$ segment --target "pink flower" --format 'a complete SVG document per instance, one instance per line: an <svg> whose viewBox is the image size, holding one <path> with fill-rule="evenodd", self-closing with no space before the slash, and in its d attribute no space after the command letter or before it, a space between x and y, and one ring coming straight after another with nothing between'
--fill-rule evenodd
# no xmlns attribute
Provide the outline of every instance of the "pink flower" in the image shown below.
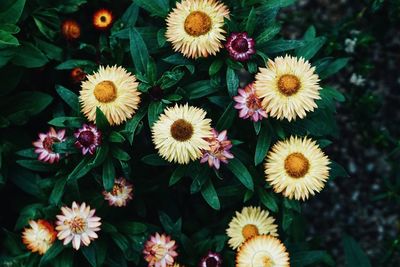
<svg viewBox="0 0 400 267"><path fill-rule="evenodd" d="M262 107L261 102L255 92L254 83L252 83L247 85L244 89L239 88L238 93L240 94L234 97L234 99L236 102L235 108L240 110L239 117L245 119L251 118L249 119L255 122L262 120L263 117L267 119L267 113Z"/></svg>
<svg viewBox="0 0 400 267"><path fill-rule="evenodd" d="M95 127L97 126L84 124L74 135L77 139L75 143L75 146L79 149L81 149L83 155L89 154L93 155L96 149L101 143L101 132Z"/></svg>
<svg viewBox="0 0 400 267"><path fill-rule="evenodd" d="M230 57L237 61L247 61L250 57L252 55L256 53L255 46L255 42L253 38L248 37L247 33L245 32L241 32L243 33L233 33L228 37L227 42L225 46L229 53Z"/></svg>
<svg viewBox="0 0 400 267"><path fill-rule="evenodd" d="M132 193L133 189L131 184L121 177L121 178L115 180L114 185L111 191L110 192L104 191L103 190L103 194L106 200L108 200L110 206L112 206L121 207L126 206L127 202L132 199Z"/></svg>
<svg viewBox="0 0 400 267"><path fill-rule="evenodd" d="M35 148L34 152L38 154L39 154L38 159L40 161L47 162L51 164L55 163L53 162L58 162L60 158L60 154L53 151L53 144L55 143L64 142L65 140L65 131L64 129L57 132L54 128L50 127L48 134L42 133L39 134L39 139L36 141L32 143Z"/></svg>
<svg viewBox="0 0 400 267"><path fill-rule="evenodd" d="M145 244L143 252L144 254L144 258L148 263L148 267L166 267L174 264L175 258L179 255L176 251L177 246L175 241L171 240L170 236L163 234L156 233L154 236L150 236L149 240Z"/></svg>
<svg viewBox="0 0 400 267"><path fill-rule="evenodd" d="M228 163L228 159L234 158L233 154L229 151L232 146L231 141L227 139L227 131L225 130L219 133L214 129L212 129L213 136L209 138L204 138L209 144L209 149L203 151L203 155L200 161L202 163L208 162L209 166L218 169L220 168L220 162Z"/></svg>
<svg viewBox="0 0 400 267"><path fill-rule="evenodd" d="M209 251L201 260L198 266L201 267L222 267L222 258L220 254L218 253Z"/></svg>

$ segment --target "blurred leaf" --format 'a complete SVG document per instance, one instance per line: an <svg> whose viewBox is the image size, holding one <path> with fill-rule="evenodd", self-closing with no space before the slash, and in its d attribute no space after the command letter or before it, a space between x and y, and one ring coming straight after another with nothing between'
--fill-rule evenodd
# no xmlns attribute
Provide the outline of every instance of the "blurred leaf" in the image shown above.
<svg viewBox="0 0 400 267"><path fill-rule="evenodd" d="M255 161L255 165L258 165L263 161L270 146L273 132L273 128L271 126L268 122L262 124L260 133L259 134L256 146L255 156L254 161Z"/></svg>
<svg viewBox="0 0 400 267"><path fill-rule="evenodd" d="M345 255L345 266L348 267L370 267L372 266L369 260L369 259L365 253L359 245L351 236L345 235L344 235L343 239L343 243Z"/></svg>
<svg viewBox="0 0 400 267"><path fill-rule="evenodd" d="M107 158L109 159L106 159L103 165L103 172L102 177L103 185L104 189L108 192L111 191L114 185L115 174L115 170L112 159L111 158Z"/></svg>
<svg viewBox="0 0 400 267"><path fill-rule="evenodd" d="M236 158L232 158L234 159L230 159L228 164L226 165L228 169L232 172L245 187L252 191L254 191L254 185L252 177L245 166L244 166L242 162Z"/></svg>
<svg viewBox="0 0 400 267"><path fill-rule="evenodd" d="M257 20L256 11L254 7L252 7L249 14L247 18L245 29L249 36L252 36L254 32L254 30L257 24Z"/></svg>
<svg viewBox="0 0 400 267"><path fill-rule="evenodd" d="M16 48L16 53L12 60L12 61L15 65L22 66L28 68L34 68L41 67L47 63L48 61L47 57L36 47L31 43L27 42L24 42L20 44L22 45Z"/></svg>
<svg viewBox="0 0 400 267"><path fill-rule="evenodd" d="M73 110L77 112L80 112L80 108L79 99L77 95L73 92L66 88L60 85L56 85L56 90L57 92L60 96L71 108Z"/></svg>
<svg viewBox="0 0 400 267"><path fill-rule="evenodd" d="M109 128L110 126L110 125L106 117L99 107L96 107L96 124L97 128L101 130L105 130Z"/></svg>
<svg viewBox="0 0 400 267"><path fill-rule="evenodd" d="M210 64L209 71L209 75L212 76L219 72L222 67L224 63L224 61L220 59L216 59L216 61L215 59L211 65Z"/></svg>
<svg viewBox="0 0 400 267"><path fill-rule="evenodd" d="M280 32L281 26L278 24L272 24L263 31L256 39L256 47L261 46L262 46L272 39L273 38Z"/></svg>
<svg viewBox="0 0 400 267"><path fill-rule="evenodd" d="M296 50L296 56L298 57L302 57L307 60L308 60L314 57L323 46L324 45L326 41L326 37L319 37L312 40L306 41L305 45L297 49Z"/></svg>
<svg viewBox="0 0 400 267"><path fill-rule="evenodd" d="M61 241L56 240L53 244L46 252L42 257L39 264L39 267L44 265L48 263L59 255L64 248Z"/></svg>
<svg viewBox="0 0 400 267"><path fill-rule="evenodd" d="M16 163L26 168L34 171L43 172L51 172L56 170L57 168L57 166L47 163L41 162L37 160L17 160Z"/></svg>
<svg viewBox="0 0 400 267"><path fill-rule="evenodd" d="M218 89L218 88L213 87L210 82L210 80L201 80L192 83L183 87L183 88L187 94L187 95L190 100L197 99L214 93L219 90Z"/></svg>
<svg viewBox="0 0 400 267"><path fill-rule="evenodd" d="M58 127L78 128L80 128L85 121L86 120L80 117L56 117L48 122L48 124Z"/></svg>
<svg viewBox="0 0 400 267"><path fill-rule="evenodd" d="M260 200L261 201L263 205L273 212L278 212L278 206L276 202L271 193L262 188L258 188L258 193Z"/></svg>
<svg viewBox="0 0 400 267"><path fill-rule="evenodd" d="M237 115L234 108L233 102L231 102L227 107L226 109L218 121L216 126L215 128L219 131L226 130L230 129Z"/></svg>
<svg viewBox="0 0 400 267"><path fill-rule="evenodd" d="M147 68L148 63L149 55L146 45L142 37L138 31L137 30L137 29L132 27L129 31L130 47L130 51L133 63L134 63L137 72L141 73L145 73ZM150 0L145 0L147 4ZM138 4L138 1L135 2Z"/></svg>
<svg viewBox="0 0 400 267"><path fill-rule="evenodd" d="M264 51L269 54L272 54L279 53L291 50L296 49L305 45L305 42L300 40L274 40L276 41L272 41L268 42L264 47L263 45L263 51Z"/></svg>
<svg viewBox="0 0 400 267"><path fill-rule="evenodd" d="M18 22L21 15L23 11L25 4L25 0L15 0L13 4L8 6L7 9L3 10L0 10L0 24L3 23L10 23L15 24Z"/></svg>
<svg viewBox="0 0 400 267"><path fill-rule="evenodd" d="M124 222L122 223L117 225L120 232L121 232L128 235L138 235L143 233L147 230L147 226L145 224L137 222Z"/></svg>
<svg viewBox="0 0 400 267"><path fill-rule="evenodd" d="M55 69L60 70L70 70L74 68L88 68L92 69L96 68L97 64L96 63L89 60L73 59L69 59L71 60L67 60L60 64L55 67Z"/></svg>
<svg viewBox="0 0 400 267"><path fill-rule="evenodd" d="M67 178L63 177L61 178L60 178L56 181L52 191L49 198L49 202L54 205L59 205L64 192L65 187L66 183L66 179Z"/></svg>
<svg viewBox="0 0 400 267"><path fill-rule="evenodd" d="M164 106L162 102L160 101L154 101L150 103L148 110L148 119L149 127L152 128L153 124L157 121L160 115L163 111L164 110L163 108Z"/></svg>
<svg viewBox="0 0 400 267"><path fill-rule="evenodd" d="M209 178L208 180L204 185L201 190L201 193L203 197L206 201L213 209L218 210L220 209L220 202L217 193L211 180Z"/></svg>
<svg viewBox="0 0 400 267"><path fill-rule="evenodd" d="M226 78L227 86L229 95L232 97L237 95L239 84L239 78L236 73L232 68L228 67L227 69Z"/></svg>
<svg viewBox="0 0 400 267"><path fill-rule="evenodd" d="M269 8L277 8L286 7L295 3L295 0L263 0L263 6Z"/></svg>
<svg viewBox="0 0 400 267"><path fill-rule="evenodd" d="M177 167L172 174L169 181L169 186L172 186L179 182L184 176L186 172L187 167L185 165L181 165Z"/></svg>
<svg viewBox="0 0 400 267"><path fill-rule="evenodd" d="M350 59L351 58L340 58L335 60L326 66L325 65L322 69L317 66L317 72L318 72L321 79L324 79L338 72L345 67L348 63Z"/></svg>
<svg viewBox="0 0 400 267"><path fill-rule="evenodd" d="M313 251L302 251L291 253L291 258L290 256L291 264L294 267L304 267L317 264L323 263L327 265L328 266L335 266L335 262L332 258L326 251L315 250Z"/></svg>
<svg viewBox="0 0 400 267"><path fill-rule="evenodd" d="M147 113L147 107L141 107L133 117L132 119L131 119L126 123L124 133L125 131L128 140L130 144L132 144L136 129L140 122Z"/></svg>
<svg viewBox="0 0 400 267"><path fill-rule="evenodd" d="M93 244L92 244L88 246L82 246L81 251L84 256L90 264L91 266L95 267L97 266L96 257L96 253L95 248Z"/></svg>
<svg viewBox="0 0 400 267"><path fill-rule="evenodd" d="M163 159L157 154L152 154L142 157L141 161L149 165L154 166L166 166L171 165L168 162Z"/></svg>
<svg viewBox="0 0 400 267"><path fill-rule="evenodd" d="M136 4L149 12L151 16L158 16L163 18L167 16L169 9L169 1L167 0L135 0Z"/></svg>
<svg viewBox="0 0 400 267"><path fill-rule="evenodd" d="M86 175L93 167L90 163L92 162L93 158L89 156L85 156L81 161L75 168L68 176L67 181L68 182L74 181Z"/></svg>

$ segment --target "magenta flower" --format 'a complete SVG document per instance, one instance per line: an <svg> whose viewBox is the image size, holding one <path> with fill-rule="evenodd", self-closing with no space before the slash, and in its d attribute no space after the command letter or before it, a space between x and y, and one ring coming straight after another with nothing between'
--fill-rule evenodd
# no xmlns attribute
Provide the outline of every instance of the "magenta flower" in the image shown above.
<svg viewBox="0 0 400 267"><path fill-rule="evenodd" d="M227 42L225 46L229 53L230 57L237 61L241 61L242 62L247 61L250 57L252 55L256 53L255 46L255 42L253 38L249 37L248 36L246 32L241 32L243 33L233 33L228 37Z"/></svg>
<svg viewBox="0 0 400 267"><path fill-rule="evenodd" d="M60 154L53 151L53 144L56 143L64 142L65 140L65 131L64 129L57 132L52 126L49 130L48 134L42 133L39 134L39 139L36 141L32 143L35 148L34 152L38 154L39 154L38 159L40 161L47 162L51 164L55 163L53 162L58 162L60 158Z"/></svg>
<svg viewBox="0 0 400 267"><path fill-rule="evenodd" d="M222 267L222 258L220 254L218 253L209 251L201 260L198 266L199 267Z"/></svg>
<svg viewBox="0 0 400 267"><path fill-rule="evenodd" d="M209 150L203 150L203 154L200 162L203 163L208 162L209 166L219 170L220 166L221 161L226 164L228 163L228 159L234 158L233 154L231 154L230 149L232 145L231 141L227 139L227 131L225 130L219 133L215 129L211 129L213 137L207 138L204 139L209 143Z"/></svg>
<svg viewBox="0 0 400 267"><path fill-rule="evenodd" d="M93 155L96 149L101 143L101 132L94 125L90 125L84 124L74 135L77 139L75 143L75 146L79 149L81 149L83 155L89 154Z"/></svg>
<svg viewBox="0 0 400 267"><path fill-rule="evenodd" d="M235 108L240 110L239 117L245 119L249 119L255 122L267 117L267 113L262 107L261 102L255 92L254 83L252 83L247 85L244 89L239 88L238 93L240 94L234 97L234 99L236 102Z"/></svg>

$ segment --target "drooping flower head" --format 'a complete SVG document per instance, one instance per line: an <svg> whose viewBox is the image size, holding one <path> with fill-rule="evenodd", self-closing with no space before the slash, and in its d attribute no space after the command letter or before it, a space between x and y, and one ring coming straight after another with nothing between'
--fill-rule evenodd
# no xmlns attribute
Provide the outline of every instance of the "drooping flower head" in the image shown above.
<svg viewBox="0 0 400 267"><path fill-rule="evenodd" d="M182 0L181 2L176 4L176 6L166 19L167 25L166 37L168 41L172 43L173 49L180 52L186 57L193 58L206 57L210 55L215 55L223 46L221 42L225 40L224 19L229 17L229 9L222 3L215 0Z"/></svg>
<svg viewBox="0 0 400 267"><path fill-rule="evenodd" d="M231 33L231 34L228 38L226 43L225 46L228 51L231 58L237 61L245 62L246 61L250 58L250 56L256 53L255 46L255 42L253 38L249 37L247 33L245 32L241 32L243 33Z"/></svg>
<svg viewBox="0 0 400 267"><path fill-rule="evenodd" d="M64 240L63 243L65 245L69 244L72 240L72 247L76 250L80 249L81 244L88 246L92 240L98 238L97 231L100 231L101 221L100 223L101 218L93 215L95 214L95 209L92 209L84 203L80 205L75 202L72 203L72 208L66 207L61 207L62 214L57 216L58 221L55 223L57 224L56 229L58 232L57 236L59 240Z"/></svg>
<svg viewBox="0 0 400 267"><path fill-rule="evenodd" d="M249 83L244 89L238 88L238 95L233 98L236 102L234 108L240 110L239 117L245 119L249 119L255 122L264 119L262 118L267 118L267 114L261 105L261 101L256 94L254 86L254 83Z"/></svg>
<svg viewBox="0 0 400 267"><path fill-rule="evenodd" d="M79 100L80 100L82 111L84 113L88 120L94 122L96 118L96 107L99 107L106 117L111 125L119 125L128 119L132 118L138 108L140 101L140 92L137 90L138 86L135 76L125 70L124 68L115 66L108 66L106 67L100 66L98 71L91 75L88 75L86 81L82 82Z"/></svg>
<svg viewBox="0 0 400 267"><path fill-rule="evenodd" d="M199 159L202 155L202 150L209 148L208 142L204 139L212 136L211 128L210 124L211 120L206 118L206 112L202 109L186 105L177 105L165 109L163 114L161 114L157 122L155 122L152 128L152 136L153 142L160 155L169 162L176 162L180 164L187 164L191 160Z"/></svg>
<svg viewBox="0 0 400 267"><path fill-rule="evenodd" d="M268 154L265 165L265 171L266 179L277 193L281 193L290 199L305 200L309 198L309 196L321 191L324 187L329 176L330 162L327 156L320 149L316 142L306 137L302 138L291 136L289 140L280 141L274 145Z"/></svg>
<svg viewBox="0 0 400 267"><path fill-rule="evenodd" d="M198 267L222 267L223 260L220 254L216 252L209 251L200 261Z"/></svg>
<svg viewBox="0 0 400 267"><path fill-rule="evenodd" d="M88 153L92 155L95 153L96 149L101 143L101 132L95 127L97 126L84 124L74 135L76 138L75 146L79 149L81 149L83 155L86 155Z"/></svg>
<svg viewBox="0 0 400 267"><path fill-rule="evenodd" d="M86 78L86 73L80 68L76 68L72 69L70 74L71 76L72 81L75 83L79 83Z"/></svg>
<svg viewBox="0 0 400 267"><path fill-rule="evenodd" d="M232 145L231 141L227 139L227 131L225 130L219 133L215 129L211 129L212 136L204 139L209 143L209 148L202 151L203 153L202 157L200 161L202 163L208 162L209 166L219 170L220 167L220 162L227 164L229 159L235 158L230 151Z"/></svg>
<svg viewBox="0 0 400 267"><path fill-rule="evenodd" d="M127 202L132 199L132 196L133 186L123 178L121 177L117 179L116 179L114 183L114 185L111 191L110 192L104 191L103 190L103 194L105 198L105 200L109 201L109 205L112 206L121 207L126 206Z"/></svg>
<svg viewBox="0 0 400 267"><path fill-rule="evenodd" d="M263 210L259 207L244 207L241 212L237 212L229 224L229 227L226 231L229 238L228 244L229 244L231 248L236 249L240 247L245 241L255 236L264 234L273 236L277 236L277 225L274 223L275 219L268 214L270 213L266 210Z"/></svg>
<svg viewBox="0 0 400 267"><path fill-rule="evenodd" d="M114 19L111 11L103 8L96 11L93 15L93 24L96 29L101 30L105 30L111 27L112 24Z"/></svg>
<svg viewBox="0 0 400 267"><path fill-rule="evenodd" d="M70 19L63 21L61 28L61 31L65 39L70 40L75 40L79 38L81 34L81 28L77 21Z"/></svg>
<svg viewBox="0 0 400 267"><path fill-rule="evenodd" d="M310 63L302 58L298 58L286 55L285 57L277 57L274 61L269 60L267 68L260 68L260 72L256 76L256 80L255 85L256 93L262 100L263 107L270 116L279 119L296 120L297 117L304 118L307 112L313 111L317 106L315 100L320 99L319 91L321 88L319 85L319 78L315 71L315 67L311 67Z"/></svg>
<svg viewBox="0 0 400 267"><path fill-rule="evenodd" d="M144 258L148 263L148 267L166 267L174 264L175 258L179 255L176 251L177 246L175 241L171 239L171 237L167 235L163 234L155 233L156 234L150 237L145 244L143 252L144 254Z"/></svg>
<svg viewBox="0 0 400 267"><path fill-rule="evenodd" d="M55 129L51 127L48 133L41 133L39 134L39 138L37 141L33 142L33 146L35 147L35 153L39 155L38 160L52 164L59 161L60 157L60 154L53 151L53 144L63 142L65 141L65 130L56 131Z"/></svg>
<svg viewBox="0 0 400 267"><path fill-rule="evenodd" d="M29 221L29 228L25 228L22 234L22 241L30 251L34 253L36 252L42 255L51 247L54 242L56 238L57 233L54 229L53 225L47 221L40 219L36 221L32 220Z"/></svg>
<svg viewBox="0 0 400 267"><path fill-rule="evenodd" d="M286 248L278 238L268 235L259 235L250 239L243 244L238 251L236 257L236 267L290 267L290 262L289 255L286 250Z"/></svg>

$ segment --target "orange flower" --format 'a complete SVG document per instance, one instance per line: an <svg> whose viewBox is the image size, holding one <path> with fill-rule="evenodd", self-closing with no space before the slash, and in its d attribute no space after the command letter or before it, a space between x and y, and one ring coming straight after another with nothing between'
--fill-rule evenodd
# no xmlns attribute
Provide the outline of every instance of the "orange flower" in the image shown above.
<svg viewBox="0 0 400 267"><path fill-rule="evenodd" d="M52 224L45 220L40 219L37 221L33 220L29 221L30 228L25 228L22 234L22 241L31 252L36 252L42 255L51 247L55 240L57 234Z"/></svg>
<svg viewBox="0 0 400 267"><path fill-rule="evenodd" d="M86 74L82 69L77 67L77 68L72 69L71 74L70 74L73 81L73 82L78 83L85 79L86 78Z"/></svg>
<svg viewBox="0 0 400 267"><path fill-rule="evenodd" d="M81 28L79 24L74 20L70 19L63 22L62 25L61 29L62 33L67 40L74 40L79 38L81 34Z"/></svg>
<svg viewBox="0 0 400 267"><path fill-rule="evenodd" d="M113 20L113 15L111 11L107 9L100 9L96 11L93 16L93 24L95 28L101 30L105 30L112 26Z"/></svg>

